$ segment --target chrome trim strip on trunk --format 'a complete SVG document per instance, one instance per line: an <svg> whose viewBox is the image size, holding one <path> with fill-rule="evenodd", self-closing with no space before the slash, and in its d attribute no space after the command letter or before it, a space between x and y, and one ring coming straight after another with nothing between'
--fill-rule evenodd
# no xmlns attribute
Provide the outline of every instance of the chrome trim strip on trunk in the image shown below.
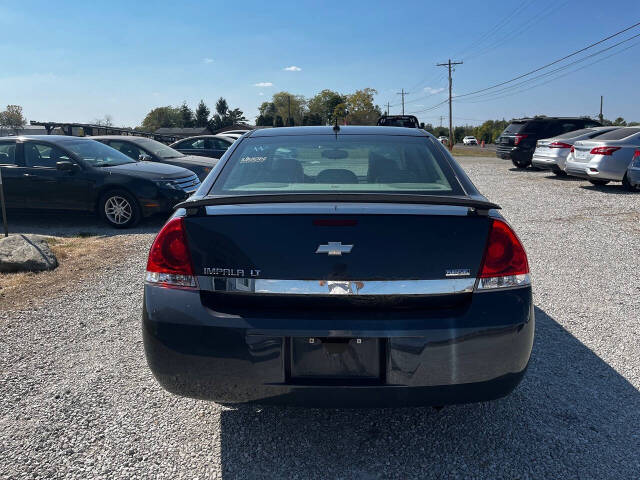
<svg viewBox="0 0 640 480"><path fill-rule="evenodd" d="M241 215L264 214L313 214L318 215L339 214L354 215L387 214L424 215L439 215L462 216L468 215L469 207L456 206L434 205L362 203L283 203L261 204L231 205L205 206L206 215Z"/></svg>
<svg viewBox="0 0 640 480"><path fill-rule="evenodd" d="M363 281L316 280L289 280L238 278L203 276L198 276L198 284L202 290L229 293L247 293L265 295L337 295L384 296L401 295L405 296L426 295L440 295L466 293L472 293L477 279L472 277L425 280Z"/></svg>

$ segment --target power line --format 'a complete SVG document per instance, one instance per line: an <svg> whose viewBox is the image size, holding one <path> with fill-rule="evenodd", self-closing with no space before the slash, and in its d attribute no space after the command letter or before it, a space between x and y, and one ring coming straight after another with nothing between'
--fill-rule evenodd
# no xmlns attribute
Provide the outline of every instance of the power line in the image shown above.
<svg viewBox="0 0 640 480"><path fill-rule="evenodd" d="M540 74L509 86L489 92L472 95L471 99L475 99L487 96L492 96L534 81L538 79L558 72L566 69L576 64L601 54L614 48L635 38L640 37L640 33L639 33L605 48L568 63L555 69ZM465 94L463 95L456 96L456 98L469 96L472 94Z"/></svg>
<svg viewBox="0 0 640 480"><path fill-rule="evenodd" d="M459 103L480 103L486 101L494 101L528 91L534 88L545 85L551 82L581 70L619 54L640 44L640 42L636 42L628 47L621 49L606 56L598 59L590 63L556 76L543 82L501 95L496 93L493 97L476 100L464 100Z"/></svg>
<svg viewBox="0 0 640 480"><path fill-rule="evenodd" d="M456 98L464 97L490 90L497 87L502 86L530 75L576 55L587 50L612 38L640 25L640 21L605 38L591 44L585 47L547 64L503 82L481 89L461 95L457 95Z"/></svg>

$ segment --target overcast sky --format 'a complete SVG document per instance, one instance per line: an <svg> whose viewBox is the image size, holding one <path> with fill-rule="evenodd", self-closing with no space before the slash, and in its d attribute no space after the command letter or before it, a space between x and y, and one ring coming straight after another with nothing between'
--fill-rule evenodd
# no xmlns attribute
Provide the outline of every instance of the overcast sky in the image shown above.
<svg viewBox="0 0 640 480"><path fill-rule="evenodd" d="M552 0L437 2L437 7L428 7L432 2L328 2L320 8L321 2L142 2L122 1L96 2L0 1L0 106L20 104L28 120L87 122L109 113L117 126L138 126L150 108L187 102L194 107L202 97L212 108L217 97L224 96L232 107L240 107L252 122L260 103L282 89L309 97L325 87L345 93L368 86L377 89L380 107L391 101L391 113L400 113L400 88L408 90L406 113L416 113L422 121L437 124L448 111L446 105L424 112L446 98L446 69L434 66L450 57L465 62L454 70L454 94L464 94L516 77L640 21L640 0ZM539 80L490 95L460 99L454 104L454 124L477 123L481 120L539 114L556 115L597 115L600 95L604 95L604 115L640 121L640 97L638 93L640 37ZM573 61L640 33L638 27L567 61Z"/></svg>

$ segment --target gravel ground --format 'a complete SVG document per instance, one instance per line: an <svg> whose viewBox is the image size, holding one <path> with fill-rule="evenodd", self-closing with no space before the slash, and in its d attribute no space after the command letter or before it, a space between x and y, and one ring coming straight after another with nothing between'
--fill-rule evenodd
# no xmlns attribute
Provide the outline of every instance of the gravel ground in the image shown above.
<svg viewBox="0 0 640 480"><path fill-rule="evenodd" d="M545 172L511 171L508 163L490 158L460 159L482 192L503 206L503 212L517 230L528 250L534 281L538 333L529 370L521 386L511 396L491 403L449 407L438 412L431 408L352 410L326 410L268 407L227 408L213 403L175 397L159 388L145 364L140 334L141 280L154 223L129 236L139 246L140 256L119 258L108 269L98 272L95 280L60 294L30 311L0 310L0 478L325 478L350 479L409 478L595 478L638 479L640 470L640 371L638 253L640 234L640 194L626 194L619 185L595 188L583 181L557 180ZM34 230L26 222L22 229Z"/></svg>

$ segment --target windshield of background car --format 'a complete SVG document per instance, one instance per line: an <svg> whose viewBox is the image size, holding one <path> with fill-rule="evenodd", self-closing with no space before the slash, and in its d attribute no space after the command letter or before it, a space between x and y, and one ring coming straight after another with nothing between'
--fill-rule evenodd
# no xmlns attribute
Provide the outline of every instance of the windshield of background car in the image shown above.
<svg viewBox="0 0 640 480"><path fill-rule="evenodd" d="M304 193L350 192L367 193L410 193L444 195L463 194L462 190L447 160L432 139L427 137L362 135L311 135L305 136L254 137L245 139L232 154L214 185L211 194Z"/></svg>
<svg viewBox="0 0 640 480"><path fill-rule="evenodd" d="M510 134L514 134L518 133L523 129L526 124L526 122L513 122L507 126L503 133L508 135Z"/></svg>
<svg viewBox="0 0 640 480"><path fill-rule="evenodd" d="M155 140L151 139L137 139L135 143L149 152L158 157L164 159L175 158L185 156L182 153Z"/></svg>
<svg viewBox="0 0 640 480"><path fill-rule="evenodd" d="M635 134L640 133L640 128L621 128L616 130L610 131L602 135L598 136L598 140L620 140Z"/></svg>
<svg viewBox="0 0 640 480"><path fill-rule="evenodd" d="M65 141L63 146L74 153L90 166L98 167L122 165L136 162L134 160L115 149L97 141L85 139L87 140L69 141Z"/></svg>

